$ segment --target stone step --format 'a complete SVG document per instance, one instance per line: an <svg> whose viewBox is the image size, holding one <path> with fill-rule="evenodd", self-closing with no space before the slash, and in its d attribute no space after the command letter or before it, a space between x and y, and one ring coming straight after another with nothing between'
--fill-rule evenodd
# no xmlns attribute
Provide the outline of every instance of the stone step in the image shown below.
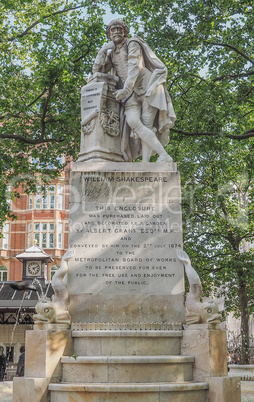
<svg viewBox="0 0 254 402"><path fill-rule="evenodd" d="M208 384L204 382L200 383L192 382L183 382L175 384L168 383L138 384L118 384L112 383L104 384L98 383L92 384L82 383L70 384L66 383L56 384L49 384L50 398L50 402L67 402L72 401L79 402L83 401L96 402L111 402L115 401L120 402L166 402L170 401L179 402L207 402L207 396Z"/></svg>
<svg viewBox="0 0 254 402"><path fill-rule="evenodd" d="M110 382L117 383L142 383L163 382L168 381L173 382L192 381L193 377L192 372L192 365L195 358L188 356L88 356L65 356L60 360L63 365L62 382L79 382L84 381L90 383L95 382L106 383Z"/></svg>
<svg viewBox="0 0 254 402"><path fill-rule="evenodd" d="M176 330L163 330L159 331L153 330L148 331L138 330L127 330L123 331L119 330L110 331L106 330L97 330L93 331L72 331L72 336L74 340L74 355L91 356L111 356L148 355L179 355L181 350L181 345L182 331Z"/></svg>

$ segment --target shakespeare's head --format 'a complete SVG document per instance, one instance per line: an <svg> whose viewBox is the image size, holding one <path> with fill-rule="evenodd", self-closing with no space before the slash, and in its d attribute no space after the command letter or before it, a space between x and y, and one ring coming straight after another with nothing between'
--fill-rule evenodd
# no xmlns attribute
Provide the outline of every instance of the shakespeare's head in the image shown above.
<svg viewBox="0 0 254 402"><path fill-rule="evenodd" d="M128 27L123 21L119 20L115 19L117 20L112 20L107 27L105 32L106 32L107 39L111 37L111 28L116 27L120 27L122 28L124 32L124 36L127 37L129 33L129 29Z"/></svg>

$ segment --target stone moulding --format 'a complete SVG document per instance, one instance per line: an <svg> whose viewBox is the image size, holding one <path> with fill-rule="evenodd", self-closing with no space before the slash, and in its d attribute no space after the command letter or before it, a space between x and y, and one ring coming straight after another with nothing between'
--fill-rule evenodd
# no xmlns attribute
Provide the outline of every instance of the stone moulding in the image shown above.
<svg viewBox="0 0 254 402"><path fill-rule="evenodd" d="M99 322L87 323L80 323L76 322L71 324L71 330L81 331L102 330L120 330L124 331L133 330L146 330L144 331L156 330L160 331L165 330L182 330L182 324L175 322L170 323L156 322L148 323L150 322L118 323L108 323L104 322L98 323Z"/></svg>

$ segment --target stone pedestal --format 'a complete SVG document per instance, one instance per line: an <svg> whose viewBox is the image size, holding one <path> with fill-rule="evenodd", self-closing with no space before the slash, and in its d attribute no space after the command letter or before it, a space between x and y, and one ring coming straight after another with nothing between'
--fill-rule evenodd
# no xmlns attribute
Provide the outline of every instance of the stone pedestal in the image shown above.
<svg viewBox="0 0 254 402"><path fill-rule="evenodd" d="M226 331L221 330L216 328L216 325L202 324L189 325L183 332L182 347L182 355L189 354L195 356L195 362L193 375L195 380L204 381L209 377L220 377L227 376L226 339Z"/></svg>
<svg viewBox="0 0 254 402"><path fill-rule="evenodd" d="M120 323L122 329L131 329L132 323L171 323L173 327L181 328L185 319L184 296L184 279L183 266L177 258L176 249L182 247L182 233L180 179L174 163L169 164L96 162L98 163L75 163L71 176L69 247L75 251L74 257L69 261L68 288L70 299L69 309L73 322L90 323Z"/></svg>
<svg viewBox="0 0 254 402"><path fill-rule="evenodd" d="M182 355L194 355L195 361L193 368L193 377L194 381L207 381L209 385L208 402L241 402L241 393L240 378L236 378L228 377L227 368L227 360L226 355L227 351L226 340L226 331L218 329L218 326L210 324L197 324L188 326L183 332L182 345Z"/></svg>
<svg viewBox="0 0 254 402"><path fill-rule="evenodd" d="M25 367L25 377L15 377L13 380L13 402L21 402L25 401L32 402L44 402L48 401L48 386L49 382L58 382L61 378L62 370L60 362L61 357L65 354L72 355L73 345L71 334L71 331L67 330L65 325L59 325L49 324L45 330L34 330L26 331L26 344Z"/></svg>
<svg viewBox="0 0 254 402"><path fill-rule="evenodd" d="M118 82L117 77L108 74L96 73L90 80L88 84L81 89L81 130L82 128L81 137L80 152L78 161L88 161L113 160L117 162L123 162L121 150L120 121L120 103L115 98L114 93Z"/></svg>

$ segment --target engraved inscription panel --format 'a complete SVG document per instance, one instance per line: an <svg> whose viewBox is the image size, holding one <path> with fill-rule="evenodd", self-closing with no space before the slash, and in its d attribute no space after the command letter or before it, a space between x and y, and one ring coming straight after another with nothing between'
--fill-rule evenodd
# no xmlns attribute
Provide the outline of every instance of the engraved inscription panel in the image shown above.
<svg viewBox="0 0 254 402"><path fill-rule="evenodd" d="M81 99L81 105L82 119L86 115L88 114L96 108L99 112L101 109L101 100L102 96L103 88L105 85L102 81L101 83L97 82L99 83L92 83L87 85L82 88Z"/></svg>
<svg viewBox="0 0 254 402"><path fill-rule="evenodd" d="M71 193L69 247L75 250L75 256L69 261L70 268L68 282L70 294L77 294L85 293L94 294L115 294L121 295L126 294L175 295L183 292L183 268L176 255L176 248L182 247L182 223L181 216L179 175L175 172L152 173L138 172L75 172Z"/></svg>

